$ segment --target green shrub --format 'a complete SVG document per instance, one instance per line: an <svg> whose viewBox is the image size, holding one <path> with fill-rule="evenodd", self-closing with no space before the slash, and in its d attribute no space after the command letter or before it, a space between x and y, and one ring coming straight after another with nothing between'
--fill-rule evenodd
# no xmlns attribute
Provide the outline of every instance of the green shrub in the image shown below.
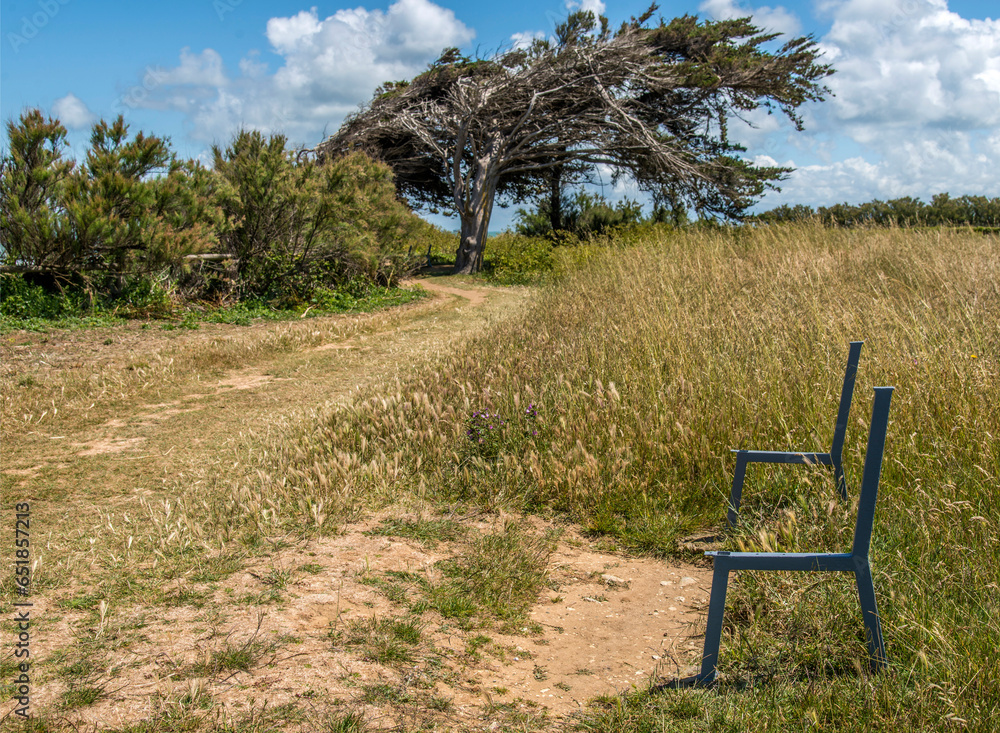
<svg viewBox="0 0 1000 733"><path fill-rule="evenodd" d="M550 214L551 204L548 196L541 198L534 210L518 209L516 229L518 234L534 237L539 236L552 237L556 242L567 233L577 238L586 238L638 223L642 220L641 205L626 198L613 206L600 194L592 194L581 190L570 196L563 195L562 214L562 229L553 231Z"/></svg>
<svg viewBox="0 0 1000 733"><path fill-rule="evenodd" d="M79 305L70 295L47 292L42 286L29 284L20 274L1 274L0 279L0 314L6 319L19 319L38 318L55 319L76 313Z"/></svg>
<svg viewBox="0 0 1000 733"><path fill-rule="evenodd" d="M553 253L554 246L552 241L544 237L522 235L505 232L489 239L486 248L486 259L484 270L489 279L502 284L523 284L537 281L552 272L555 265Z"/></svg>
<svg viewBox="0 0 1000 733"><path fill-rule="evenodd" d="M36 109L7 124L10 151L0 161L0 263L52 272L71 279L90 313L105 307L130 317L171 316L177 298L221 303L242 299L266 300L284 309L310 303L315 291L336 291L358 279L389 288L416 269L422 248L439 245L447 235L419 219L397 197L390 168L359 152L318 163L285 148L286 138L240 130L227 148L213 147L214 169L209 170L196 161L177 161L165 140L141 132L131 137L123 118L94 124L87 160L82 166L61 159L67 130L55 119L45 120ZM21 290L12 294L6 313L22 318L61 318L79 307ZM185 261L186 254L212 252L233 257L225 262Z"/></svg>
<svg viewBox="0 0 1000 733"><path fill-rule="evenodd" d="M121 292L115 299L107 301L109 306L120 308L124 316L131 318L167 317L173 313L176 306L170 294L160 282L150 277L139 276L127 279Z"/></svg>

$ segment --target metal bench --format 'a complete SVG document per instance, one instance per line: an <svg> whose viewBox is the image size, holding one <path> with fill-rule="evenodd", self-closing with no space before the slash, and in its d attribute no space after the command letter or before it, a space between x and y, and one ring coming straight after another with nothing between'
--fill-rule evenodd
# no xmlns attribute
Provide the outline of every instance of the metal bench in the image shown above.
<svg viewBox="0 0 1000 733"><path fill-rule="evenodd" d="M695 684L711 683L716 677L729 572L735 570L853 572L855 576L869 649L870 665L874 672L886 667L886 657L869 561L869 551L893 387L876 387L852 549L850 553L799 553L710 551L705 554L715 559L704 649L700 674L688 679Z"/></svg>
<svg viewBox="0 0 1000 733"><path fill-rule="evenodd" d="M847 498L847 487L842 465L842 452L853 394L858 363L863 341L851 342L831 450L827 453L808 452L744 450L734 450L737 459L729 502L727 521L730 526L737 526L738 516L747 464L752 463L792 464L805 465L827 465L833 468L839 492L843 500Z"/></svg>

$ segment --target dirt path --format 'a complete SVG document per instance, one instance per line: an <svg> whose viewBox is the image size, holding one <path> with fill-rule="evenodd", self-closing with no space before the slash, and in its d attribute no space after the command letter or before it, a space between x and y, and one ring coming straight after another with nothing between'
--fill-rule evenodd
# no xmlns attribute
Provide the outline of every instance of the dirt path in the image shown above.
<svg viewBox="0 0 1000 733"><path fill-rule="evenodd" d="M142 331L139 324L109 329L43 334L18 334L8 338L0 351L8 402L48 382L68 381L71 393L84 392L66 401L55 394L51 408L33 410L39 420L18 425L12 418L19 408L11 404L5 414L3 471L13 489L59 493L64 481L79 482L83 473L113 470L120 480L179 473L232 443L233 437L248 430L278 424L343 401L372 382L402 377L447 350L452 342L517 309L527 296L523 291L444 285L429 278L413 282L439 296L382 313L314 319L298 323L259 324L246 328L206 323L194 332ZM277 333L293 345L260 354ZM128 384L135 371L148 371L141 384ZM176 363L186 359L185 369L173 369ZM103 390L87 383L114 385Z"/></svg>
<svg viewBox="0 0 1000 733"><path fill-rule="evenodd" d="M262 434L322 413L371 384L408 375L493 319L510 317L531 296L528 291L471 286L445 278L417 281L437 297L382 313L249 327L213 326L186 333L116 328L55 335L17 334L2 344L4 391L3 509L7 517L14 501L31 501L34 524L47 540L48 561L75 556L34 599L38 624L33 641L38 675L31 702L35 710L55 711L72 726L119 727L162 714L164 702L203 695L228 715L246 714L263 691L272 708L323 699L323 716L358 708L373 727L416 728L429 722L454 731L545 728L581 710L588 699L689 672L699 649L700 616L711 580L706 570L605 553L567 526L549 563L550 593L543 594L523 635L470 633L445 624L422 628L422 649L441 663L434 673L374 661L361 649L331 643L331 634L375 618L399 616L400 610L371 580L399 573L433 574L437 563L455 550L446 542L432 548L412 540L370 534L386 516L370 517L335 536L268 552L213 583L171 580L180 602L168 608L114 608L113 616L128 644L112 645L100 667L75 680L58 660L98 623L102 634L107 623L81 569L107 573L87 560L86 542L109 537L110 509L135 512L139 498L160 500L186 476L195 484L209 473L224 474L239 458L239 445L248 433ZM223 639L289 639L266 665L220 677L191 671ZM89 704L69 705L66 700L85 683L103 691ZM501 518L460 517L471 531L489 531ZM284 579L279 607L258 599L273 589L275 576ZM43 398L16 400L36 388L52 398L49 410ZM379 685L398 692L377 700ZM317 720L309 720L287 730L308 730ZM0 707L0 720L13 707L6 700ZM12 618L6 594L2 618ZM553 525L532 519L539 532Z"/></svg>

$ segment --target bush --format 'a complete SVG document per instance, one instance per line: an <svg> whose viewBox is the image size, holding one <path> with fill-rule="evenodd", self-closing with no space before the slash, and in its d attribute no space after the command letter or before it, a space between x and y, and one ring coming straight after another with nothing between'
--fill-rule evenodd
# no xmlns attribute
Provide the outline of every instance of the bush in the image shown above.
<svg viewBox="0 0 1000 733"><path fill-rule="evenodd" d="M240 298L263 298L289 304L308 301L315 290L335 288L357 279L393 286L410 268L409 259L399 253L400 244L419 231L415 216L396 198L391 169L359 152L324 162L299 161L294 153L285 149L285 137L279 134L268 139L258 132L240 131L226 150L214 146L215 169L228 183L222 206L228 218L238 223L222 237L223 246L237 258L236 283Z"/></svg>
<svg viewBox="0 0 1000 733"><path fill-rule="evenodd" d="M173 313L175 306L173 299L160 283L149 277L132 276L116 287L117 295L107 294L114 288L102 281L88 282L79 278L56 286L54 279L40 276L13 274L0 275L0 313L8 326L15 327L16 322L37 319L51 321L104 314L132 318L165 317Z"/></svg>
<svg viewBox="0 0 1000 733"><path fill-rule="evenodd" d="M61 158L67 130L58 122L33 109L7 125L10 151L0 161L0 264L38 269L71 281L70 289L35 292L30 281L9 281L10 299L5 312L31 317L61 317L108 306L131 317L170 315L176 298L224 303L239 299L264 300L284 308L308 304L316 292L348 293L358 280L388 288L416 269L421 248L439 243L445 234L419 219L397 198L391 169L359 152L321 163L305 159L286 149L284 136L240 131L227 148L214 147L214 171L194 161L178 162L165 140L139 132L131 138L123 118L94 125L86 163L79 167ZM201 260L195 263L184 260L188 253L219 252L234 255L229 263Z"/></svg>
<svg viewBox="0 0 1000 733"><path fill-rule="evenodd" d="M6 319L22 319L35 318L56 319L78 313L80 309L79 298L74 298L67 294L49 292L41 285L29 283L23 276L14 274L2 274L0 278L0 314Z"/></svg>
<svg viewBox="0 0 1000 733"><path fill-rule="evenodd" d="M552 230L550 213L551 205L548 197L541 199L533 212L523 209L517 209L518 222L515 228L518 234L535 237L541 236L550 237L557 243L568 234L576 238L587 238L638 223L642 220L641 206L627 198L613 206L601 195L579 191L571 197L563 197L563 228L556 231Z"/></svg>
<svg viewBox="0 0 1000 733"><path fill-rule="evenodd" d="M121 309L126 317L133 318L166 317L174 312L176 305L170 294L161 283L150 277L132 277L125 282L120 295L115 299L108 302L108 306Z"/></svg>
<svg viewBox="0 0 1000 733"><path fill-rule="evenodd" d="M502 284L523 284L537 280L553 270L555 263L553 254L554 244L547 238L535 236L531 237L505 232L490 239L487 243L484 270L490 279Z"/></svg>

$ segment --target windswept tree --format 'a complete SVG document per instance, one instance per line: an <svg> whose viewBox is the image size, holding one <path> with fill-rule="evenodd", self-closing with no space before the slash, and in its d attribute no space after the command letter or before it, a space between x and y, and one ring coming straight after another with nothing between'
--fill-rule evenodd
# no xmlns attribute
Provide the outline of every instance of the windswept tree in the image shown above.
<svg viewBox="0 0 1000 733"><path fill-rule="evenodd" d="M516 48L487 59L470 59L452 47L413 81L383 83L372 100L348 118L338 132L314 149L320 157L337 156L360 147L392 166L399 191L415 205L433 210L449 203L462 221L455 271L463 274L481 269L489 222L498 192L517 200L538 193L545 180L559 185L557 172L606 163L618 175L630 175L642 189L657 193L665 187L703 212L738 218L765 190L790 172L786 168L755 166L737 155L745 149L731 142L726 131L731 120L761 107L782 112L802 129L795 110L805 101L822 99L827 91L820 81L833 70L817 62L818 50L811 37L795 38L772 52L763 47L778 36L756 28L748 18L713 22L686 16L647 28L657 5L611 34L607 19L582 11L570 16L557 42L537 41L529 48Z"/></svg>

